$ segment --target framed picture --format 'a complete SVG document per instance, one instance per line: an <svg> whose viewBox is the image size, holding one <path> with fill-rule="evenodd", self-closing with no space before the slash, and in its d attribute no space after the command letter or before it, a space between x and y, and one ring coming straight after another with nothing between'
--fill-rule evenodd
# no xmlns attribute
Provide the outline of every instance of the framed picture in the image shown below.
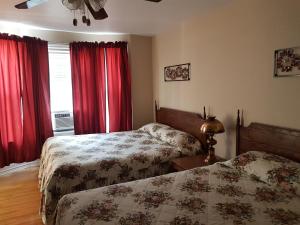
<svg viewBox="0 0 300 225"><path fill-rule="evenodd" d="M190 63L185 63L187 64L182 64L178 65L168 66L164 68L164 77L165 81L189 81L190 79Z"/></svg>
<svg viewBox="0 0 300 225"><path fill-rule="evenodd" d="M274 77L283 77L300 76L300 47L294 47L290 48L280 49L275 51L274 70Z"/></svg>

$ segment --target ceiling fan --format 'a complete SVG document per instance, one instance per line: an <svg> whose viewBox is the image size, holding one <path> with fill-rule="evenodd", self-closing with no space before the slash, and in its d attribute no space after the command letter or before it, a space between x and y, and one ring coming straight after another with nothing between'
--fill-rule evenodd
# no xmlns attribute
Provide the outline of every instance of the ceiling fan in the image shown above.
<svg viewBox="0 0 300 225"><path fill-rule="evenodd" d="M82 22L87 24L89 27L91 23L89 17L88 12L89 11L95 20L102 20L108 17L108 15L104 7L107 0L61 0L62 4L67 8L73 11L74 11L74 15L73 24L75 26L77 26L77 20L75 17L75 11L78 10L81 12L82 16ZM49 0L28 0L26 1L15 5L15 8L20 9L29 9L44 3L48 1ZM145 1L158 3L162 1L163 0L145 0ZM88 11L86 10L87 7Z"/></svg>

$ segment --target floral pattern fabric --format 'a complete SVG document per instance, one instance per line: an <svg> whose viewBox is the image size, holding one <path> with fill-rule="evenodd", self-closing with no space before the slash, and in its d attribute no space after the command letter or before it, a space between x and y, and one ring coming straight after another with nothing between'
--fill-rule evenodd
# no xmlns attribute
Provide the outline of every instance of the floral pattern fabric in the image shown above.
<svg viewBox="0 0 300 225"><path fill-rule="evenodd" d="M266 183L237 168L230 162L219 163L209 166L131 182L104 187L66 195L60 200L57 209L55 225L90 225L94 224L105 225L209 225L221 225L225 224L232 225L262 224L267 225L295 225L300 224L300 196L294 193L289 193L274 184Z"/></svg>
<svg viewBox="0 0 300 225"><path fill-rule="evenodd" d="M171 145L152 136L148 133L137 130L133 131L107 134L96 134L73 136L61 136L48 139L44 145L41 157L41 162L39 174L40 190L42 194L41 209L42 218L45 224L51 224L58 201L63 195L79 191L140 179L168 173L171 167L170 162L173 159L182 156L184 151L190 154L198 154L200 149L194 151L190 149L185 149ZM91 210L99 205L91 205ZM108 203L102 204L107 205Z"/></svg>
<svg viewBox="0 0 300 225"><path fill-rule="evenodd" d="M163 135L161 135L161 130L165 129L169 129L171 127L169 126L164 124L158 123L151 123L147 124L140 128L139 130L145 132L149 133L150 135L154 137L159 138Z"/></svg>
<svg viewBox="0 0 300 225"><path fill-rule="evenodd" d="M157 123L151 123L146 125L139 129L140 130L146 132L159 139L172 145L181 147L183 149L183 153L186 155L190 155L192 151L197 151L197 149L200 149L201 145L200 141L196 138L193 136L185 132L177 130L169 126L163 124Z"/></svg>
<svg viewBox="0 0 300 225"><path fill-rule="evenodd" d="M235 158L229 161L228 164L238 169L246 172L251 175L256 177L263 182L271 184L275 184L283 189L288 192L296 193L300 196L300 164L280 156L275 155L264 152L250 151Z"/></svg>

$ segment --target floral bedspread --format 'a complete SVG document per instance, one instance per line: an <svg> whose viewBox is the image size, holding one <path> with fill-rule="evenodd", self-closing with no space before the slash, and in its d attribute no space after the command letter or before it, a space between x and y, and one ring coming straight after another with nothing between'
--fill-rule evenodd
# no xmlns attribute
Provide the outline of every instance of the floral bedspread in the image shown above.
<svg viewBox="0 0 300 225"><path fill-rule="evenodd" d="M153 137L149 133L138 130L137 131L123 132L107 134L97 134L73 136L66 136L56 137L48 139L44 145L41 158L41 162L39 174L40 190L42 194L41 209L42 220L46 224L52 224L54 213L59 199L66 194L89 189L145 178L168 173L170 168L170 161L175 158L180 157L182 153L190 155L198 154L197 152L190 149L183 149L169 144Z"/></svg>
<svg viewBox="0 0 300 225"><path fill-rule="evenodd" d="M56 218L56 225L90 225L94 224L103 225L219 225L244 225L248 224L267 225L271 224L280 225L293 225L300 224L300 196L295 192L282 189L276 184L263 182L258 176L246 172L231 163L225 162L209 166L127 183L114 185L66 195L58 203ZM283 174L276 170L269 174L273 177L274 173L278 177L285 175L287 180L296 175L285 172ZM248 163L243 160L239 162ZM300 174L298 169L298 178Z"/></svg>

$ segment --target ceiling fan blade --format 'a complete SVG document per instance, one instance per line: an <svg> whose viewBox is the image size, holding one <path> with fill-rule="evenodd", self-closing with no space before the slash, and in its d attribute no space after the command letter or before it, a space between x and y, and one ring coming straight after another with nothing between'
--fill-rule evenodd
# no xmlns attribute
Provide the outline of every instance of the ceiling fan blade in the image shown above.
<svg viewBox="0 0 300 225"><path fill-rule="evenodd" d="M161 0L144 0L146 1L153 2L157 3L163 1Z"/></svg>
<svg viewBox="0 0 300 225"><path fill-rule="evenodd" d="M85 3L87 7L91 13L95 20L102 20L108 17L108 15L105 10L106 9L102 8L98 11L95 11L91 5L89 1L90 0L84 0Z"/></svg>
<svg viewBox="0 0 300 225"><path fill-rule="evenodd" d="M15 5L15 8L20 9L28 9L34 7L43 3L47 1L48 0L29 0L24 2L23 2L19 4Z"/></svg>

